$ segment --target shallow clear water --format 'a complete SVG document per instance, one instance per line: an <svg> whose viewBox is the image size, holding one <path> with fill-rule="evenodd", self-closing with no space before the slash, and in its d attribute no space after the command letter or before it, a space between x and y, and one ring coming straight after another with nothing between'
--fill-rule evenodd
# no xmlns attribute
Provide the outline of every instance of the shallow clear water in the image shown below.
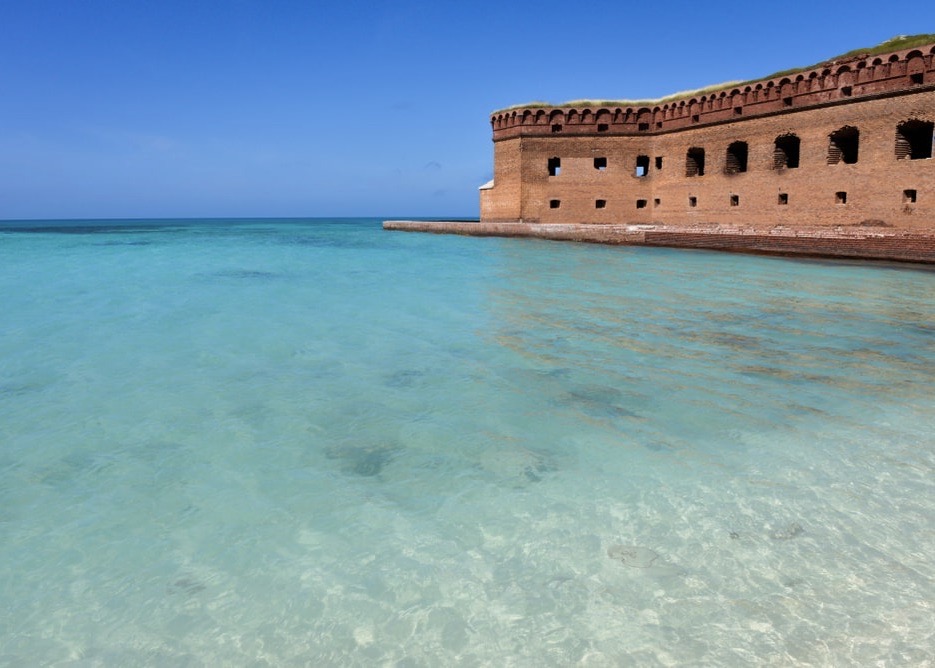
<svg viewBox="0 0 935 668"><path fill-rule="evenodd" d="M159 665L442 665L917 664L931 661L935 638L935 391L935 273L909 267L800 261L724 254L382 232L375 220L142 222L132 227L0 229L0 664Z"/></svg>

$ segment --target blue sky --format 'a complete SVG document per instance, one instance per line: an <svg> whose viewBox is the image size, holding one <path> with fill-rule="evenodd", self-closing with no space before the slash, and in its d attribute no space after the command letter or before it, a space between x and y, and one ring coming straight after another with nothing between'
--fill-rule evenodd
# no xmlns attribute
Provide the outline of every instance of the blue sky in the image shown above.
<svg viewBox="0 0 935 668"><path fill-rule="evenodd" d="M244 216L477 216L477 187L493 175L488 114L496 108L534 100L558 102L579 98L647 98L808 64L900 34L935 32L935 4L910 2L897 12L878 2L818 3L703 2L627 3L420 1L375 2L351 0L341 2L121 0L0 0L0 219Z"/></svg>

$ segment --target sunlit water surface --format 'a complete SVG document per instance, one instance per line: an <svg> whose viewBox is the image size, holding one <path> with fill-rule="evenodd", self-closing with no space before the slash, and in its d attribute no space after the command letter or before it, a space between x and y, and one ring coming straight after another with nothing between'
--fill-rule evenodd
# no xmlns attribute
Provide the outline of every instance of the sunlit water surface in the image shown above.
<svg viewBox="0 0 935 668"><path fill-rule="evenodd" d="M382 232L376 220L194 221L38 228L8 224L0 240L0 665L444 665L919 664L931 661L935 637L935 274L916 267L827 263L711 253Z"/></svg>

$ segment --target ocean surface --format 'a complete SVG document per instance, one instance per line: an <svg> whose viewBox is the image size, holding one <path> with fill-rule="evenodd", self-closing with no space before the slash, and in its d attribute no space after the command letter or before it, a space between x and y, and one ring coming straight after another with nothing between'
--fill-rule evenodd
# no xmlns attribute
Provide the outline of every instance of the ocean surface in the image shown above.
<svg viewBox="0 0 935 668"><path fill-rule="evenodd" d="M417 666L932 665L935 635L935 272L917 266L793 260L718 253L383 232L375 219L1 223L0 250L0 665L150 666L279 665Z"/></svg>

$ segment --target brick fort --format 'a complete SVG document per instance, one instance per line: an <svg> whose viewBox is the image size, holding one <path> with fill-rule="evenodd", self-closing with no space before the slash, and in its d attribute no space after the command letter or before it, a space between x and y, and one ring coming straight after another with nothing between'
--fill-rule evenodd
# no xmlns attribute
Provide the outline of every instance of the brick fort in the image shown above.
<svg viewBox="0 0 935 668"><path fill-rule="evenodd" d="M444 222L386 221L384 228L483 235L528 236L566 240L705 248L725 250L935 262L935 163L932 159L935 124L935 35L893 39L874 49L848 54L810 68L741 84L728 84L647 103L582 102L553 106L534 104L493 112L494 179L480 188L480 222Z"/></svg>

